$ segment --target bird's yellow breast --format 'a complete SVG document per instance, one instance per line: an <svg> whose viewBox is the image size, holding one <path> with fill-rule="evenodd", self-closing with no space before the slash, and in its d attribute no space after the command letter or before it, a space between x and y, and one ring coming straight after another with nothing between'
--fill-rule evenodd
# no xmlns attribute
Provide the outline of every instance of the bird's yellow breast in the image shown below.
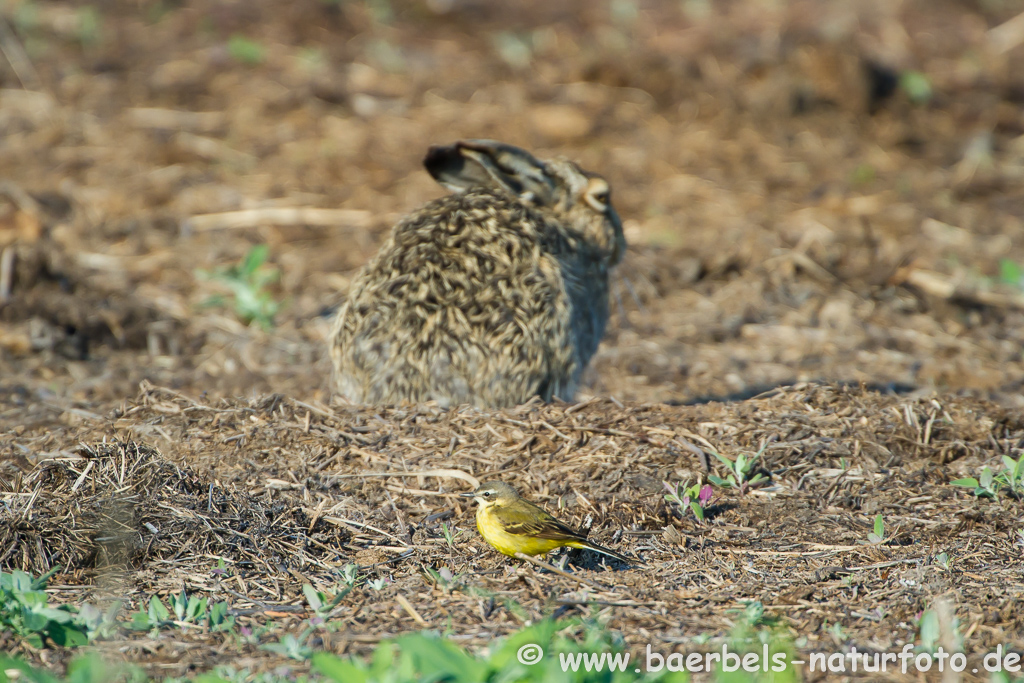
<svg viewBox="0 0 1024 683"><path fill-rule="evenodd" d="M499 518L490 507L478 509L476 517L478 530L485 541L502 553L508 556L514 556L517 551L532 556L546 553L556 548L566 545L565 541L538 538L525 535L511 534L505 531Z"/></svg>

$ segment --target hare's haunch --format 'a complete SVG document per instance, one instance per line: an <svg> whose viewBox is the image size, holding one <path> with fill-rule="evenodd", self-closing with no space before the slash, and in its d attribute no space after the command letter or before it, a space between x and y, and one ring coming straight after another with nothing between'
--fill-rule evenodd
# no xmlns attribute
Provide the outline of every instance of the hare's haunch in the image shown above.
<svg viewBox="0 0 1024 683"><path fill-rule="evenodd" d="M330 350L338 393L354 402L377 404L433 400L445 406L466 403L484 407L503 407L525 402L533 397L572 399L583 370L602 338L608 315L608 270L621 260L625 245L620 219L611 205L608 182L565 159L539 160L519 148L487 140L473 140L430 148L424 163L431 176L454 193L428 203L399 222L377 255L355 279L331 331Z"/></svg>

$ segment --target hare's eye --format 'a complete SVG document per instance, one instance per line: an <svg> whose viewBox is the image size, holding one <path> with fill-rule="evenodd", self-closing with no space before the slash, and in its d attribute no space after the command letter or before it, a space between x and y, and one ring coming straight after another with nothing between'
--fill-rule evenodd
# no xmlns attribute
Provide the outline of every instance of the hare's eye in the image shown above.
<svg viewBox="0 0 1024 683"><path fill-rule="evenodd" d="M596 211L603 212L607 210L610 200L610 189L606 181L599 179L592 179L585 195L585 199L588 205Z"/></svg>

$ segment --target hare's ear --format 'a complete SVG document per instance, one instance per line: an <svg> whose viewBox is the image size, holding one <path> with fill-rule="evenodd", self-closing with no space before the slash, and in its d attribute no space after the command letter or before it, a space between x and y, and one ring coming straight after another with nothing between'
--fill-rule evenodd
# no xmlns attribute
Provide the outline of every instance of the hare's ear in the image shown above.
<svg viewBox="0 0 1024 683"><path fill-rule="evenodd" d="M553 180L547 173L543 164L527 152L516 147L489 140L468 140L445 146L431 146L424 160L425 168L439 184L455 192L461 192L474 188L500 189L524 200L539 204L550 205L554 199L555 187Z"/></svg>

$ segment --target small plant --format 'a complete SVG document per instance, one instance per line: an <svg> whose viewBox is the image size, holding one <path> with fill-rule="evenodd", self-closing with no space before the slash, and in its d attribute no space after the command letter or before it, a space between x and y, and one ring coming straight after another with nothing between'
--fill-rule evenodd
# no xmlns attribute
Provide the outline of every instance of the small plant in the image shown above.
<svg viewBox="0 0 1024 683"><path fill-rule="evenodd" d="M464 531L460 530L456 531L454 525L450 524L446 522L442 522L440 526L447 545L452 550L456 550L456 542L464 535Z"/></svg>
<svg viewBox="0 0 1024 683"><path fill-rule="evenodd" d="M857 186L863 186L871 183L877 178L877 172L874 166L866 162L858 165L850 174L850 184Z"/></svg>
<svg viewBox="0 0 1024 683"><path fill-rule="evenodd" d="M309 637L313 631L313 627L308 627L297 637L292 634L285 634L278 643L269 643L262 645L260 649L272 652L299 661L304 661L313 656L313 650L308 643Z"/></svg>
<svg viewBox="0 0 1024 683"><path fill-rule="evenodd" d="M707 484L701 486L699 483L689 487L678 483L674 488L668 481L662 482L668 492L664 497L667 502L674 503L683 510L690 509L698 521L703 523L705 519L705 511L712 498L713 490L711 486Z"/></svg>
<svg viewBox="0 0 1024 683"><path fill-rule="evenodd" d="M304 584L302 590L311 609L317 617L325 621L334 616L334 612L341 602L352 590L354 584L349 583L331 599L323 593L317 591L309 584Z"/></svg>
<svg viewBox="0 0 1024 683"><path fill-rule="evenodd" d="M868 534L868 543L875 545L881 544L885 539L883 516L877 513L874 519L873 531Z"/></svg>
<svg viewBox="0 0 1024 683"><path fill-rule="evenodd" d="M1024 268L1016 262L1010 259L1002 259L999 264L999 283L1011 286L1019 290L1024 290Z"/></svg>
<svg viewBox="0 0 1024 683"><path fill-rule="evenodd" d="M948 571L951 565L950 560L947 553L943 552L938 554L935 558L935 562L944 569Z"/></svg>
<svg viewBox="0 0 1024 683"><path fill-rule="evenodd" d="M158 597L154 595L151 598L147 609L137 611L131 615L132 622L127 627L133 630L140 631L157 631L163 627L173 625L173 621L170 620L170 610L162 603Z"/></svg>
<svg viewBox="0 0 1024 683"><path fill-rule="evenodd" d="M244 36L236 34L231 37L228 44L228 51L231 57L240 63L252 66L258 65L264 62L265 58L265 49L261 44Z"/></svg>
<svg viewBox="0 0 1024 683"><path fill-rule="evenodd" d="M266 288L280 277L280 272L275 268L264 267L270 250L266 244L260 244L252 247L241 263L211 273L204 271L199 272L200 276L224 284L230 290L236 315L246 324L257 323L265 330L272 329L274 317L282 306ZM210 306L222 306L226 304L225 297L218 295L207 300L203 305Z"/></svg>
<svg viewBox="0 0 1024 683"><path fill-rule="evenodd" d="M368 581L367 584L370 588L376 591L381 591L388 585L392 583L391 577L379 577Z"/></svg>
<svg viewBox="0 0 1024 683"><path fill-rule="evenodd" d="M344 566L341 571L342 573L342 579L344 583L351 587L355 586L358 576L358 565L350 563Z"/></svg>
<svg viewBox="0 0 1024 683"><path fill-rule="evenodd" d="M36 579L17 569L10 573L0 572L0 632L8 631L24 639L34 648L41 649L49 641L61 647L75 647L89 643L90 621L94 632L99 631L101 623L83 617L75 607L67 605L50 606L45 588L47 582L60 568L56 567Z"/></svg>
<svg viewBox="0 0 1024 683"><path fill-rule="evenodd" d="M1003 484L1018 498L1024 497L1024 454L1015 461L1011 457L1003 455L1002 460L1005 469L998 476Z"/></svg>
<svg viewBox="0 0 1024 683"><path fill-rule="evenodd" d="M1003 455L1002 460L1005 469L997 473L987 466L983 467L979 478L970 477L955 480L951 483L956 486L960 486L974 489L974 496L981 497L997 498L1002 489L1008 489L1012 496L1019 498L1024 497L1024 455L1015 461L1011 457Z"/></svg>
<svg viewBox="0 0 1024 683"><path fill-rule="evenodd" d="M211 632L228 632L233 630L235 625L235 617L228 614L228 602L221 602L213 604L210 610L207 621L208 626Z"/></svg>
<svg viewBox="0 0 1024 683"><path fill-rule="evenodd" d="M182 625L183 630L187 624L197 625L208 619L207 598L199 598L196 596L187 596L183 589L178 595L172 598L171 605L178 622Z"/></svg>
<svg viewBox="0 0 1024 683"><path fill-rule="evenodd" d="M147 606L131 615L131 622L127 624L128 628L135 631L151 631L154 636L161 629L171 627L179 627L184 630L190 625L201 627L205 626L212 632L229 631L233 629L235 621L233 616L228 615L228 606L227 602L216 603L208 607L208 600L204 598L200 599L194 596L190 597L183 591L170 599L170 610L156 595L152 596ZM171 618L172 610L176 619Z"/></svg>
<svg viewBox="0 0 1024 683"><path fill-rule="evenodd" d="M773 656L784 653L787 661L792 661L794 654L793 636L792 631L779 617L766 615L763 603L759 601L743 601L743 608L731 610L735 617L735 625L729 635L729 649L737 653L754 652L767 655L770 662ZM754 683L762 680L776 683L789 682L795 683L799 680L795 667L789 666L785 671L765 674L763 678L756 675L749 675L742 678L731 677L719 668L718 675L715 680L722 681L743 681L743 683Z"/></svg>
<svg viewBox="0 0 1024 683"><path fill-rule="evenodd" d="M108 662L95 653L78 656L71 660L67 668L67 675L65 679L57 679L45 671L35 669L23 661L0 654L0 683L23 680L29 683L57 683L62 680L72 683L148 683L149 679L141 668L129 664Z"/></svg>
<svg viewBox="0 0 1024 683"><path fill-rule="evenodd" d="M932 99L933 91L931 80L923 73L919 71L907 70L900 75L899 86L911 101L915 104L926 104Z"/></svg>
<svg viewBox="0 0 1024 683"><path fill-rule="evenodd" d="M529 67L533 59L533 46L530 38L508 31L504 31L491 35L491 41L493 48L498 55L507 65L516 70L522 70Z"/></svg>
<svg viewBox="0 0 1024 683"><path fill-rule="evenodd" d="M463 574L454 574L448 567L442 566L438 571L426 566L425 570L428 580L445 592L449 592L460 587L463 578Z"/></svg>
<svg viewBox="0 0 1024 683"><path fill-rule="evenodd" d="M767 441L756 454L749 458L744 454L739 454L735 461L712 450L713 455L728 469L729 473L725 479L720 478L714 475L709 475L708 478L714 485L739 489L741 493L745 493L750 487L765 478L759 473L750 478L750 474L767 446Z"/></svg>
<svg viewBox="0 0 1024 683"><path fill-rule="evenodd" d="M76 20L75 35L80 44L84 47L91 47L99 44L102 31L102 19L100 13L95 7L89 6L84 6L79 8L76 14Z"/></svg>
<svg viewBox="0 0 1024 683"><path fill-rule="evenodd" d="M942 635L940 609L927 609L920 613L917 620L918 638L915 650L919 652L935 653L941 643ZM947 617L951 619L949 626L950 634L958 647L962 642L959 619L950 613Z"/></svg>
<svg viewBox="0 0 1024 683"><path fill-rule="evenodd" d="M449 681L453 683L470 683L478 681L517 681L523 683L542 683L550 681L574 681L578 683L595 683L614 680L618 683L680 683L690 679L685 672L663 669L656 673L637 672L632 662L613 673L611 667L601 672L581 663L582 655L613 656L623 652L622 639L597 623L588 621L558 621L544 619L492 644L484 655L476 656L451 640L430 632L409 634L382 643L368 660L317 652L312 659L312 669L326 680L337 683L372 683L416 681ZM577 663L571 672L564 671L560 663L567 661Z"/></svg>

